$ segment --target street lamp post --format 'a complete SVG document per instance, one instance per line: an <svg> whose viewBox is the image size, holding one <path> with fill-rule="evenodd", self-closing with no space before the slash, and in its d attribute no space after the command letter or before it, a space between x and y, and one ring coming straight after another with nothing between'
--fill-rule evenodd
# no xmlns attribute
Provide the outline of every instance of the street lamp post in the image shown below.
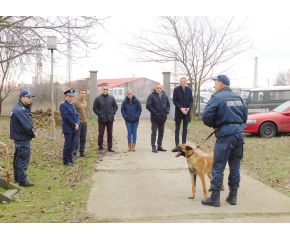
<svg viewBox="0 0 290 240"><path fill-rule="evenodd" d="M55 140L55 129L54 108L54 94L53 77L53 50L57 50L57 37L53 36L48 36L47 39L47 46L48 50L51 50L51 75L50 79L51 91L51 113L52 111L51 120L51 140Z"/></svg>

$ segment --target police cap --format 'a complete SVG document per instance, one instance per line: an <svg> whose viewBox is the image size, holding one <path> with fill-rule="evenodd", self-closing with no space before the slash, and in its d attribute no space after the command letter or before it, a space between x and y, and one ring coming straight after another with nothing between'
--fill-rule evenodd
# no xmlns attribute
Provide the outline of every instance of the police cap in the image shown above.
<svg viewBox="0 0 290 240"><path fill-rule="evenodd" d="M75 90L71 89L68 90L63 93L67 96L74 96Z"/></svg>
<svg viewBox="0 0 290 240"><path fill-rule="evenodd" d="M229 86L230 85L230 81L228 77L225 75L219 75L216 77L212 77L213 80L217 80Z"/></svg>

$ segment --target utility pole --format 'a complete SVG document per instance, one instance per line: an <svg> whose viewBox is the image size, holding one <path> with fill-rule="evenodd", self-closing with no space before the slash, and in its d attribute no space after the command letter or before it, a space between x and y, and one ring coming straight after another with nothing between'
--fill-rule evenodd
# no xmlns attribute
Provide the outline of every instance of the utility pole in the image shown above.
<svg viewBox="0 0 290 240"><path fill-rule="evenodd" d="M255 62L254 75L253 87L255 88L258 87L258 57L256 57L254 58Z"/></svg>
<svg viewBox="0 0 290 240"><path fill-rule="evenodd" d="M67 40L68 41L67 44L67 79L66 79L69 84L71 82L72 68L72 50L71 41L71 37L70 22L68 22Z"/></svg>

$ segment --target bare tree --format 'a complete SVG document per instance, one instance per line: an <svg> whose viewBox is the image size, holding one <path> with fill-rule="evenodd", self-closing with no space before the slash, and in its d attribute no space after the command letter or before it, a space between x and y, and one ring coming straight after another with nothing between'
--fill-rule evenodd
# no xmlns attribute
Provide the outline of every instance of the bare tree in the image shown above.
<svg viewBox="0 0 290 240"><path fill-rule="evenodd" d="M3 101L7 98L12 91L12 90L16 88L16 84L22 72L21 66L20 68L16 65L20 62L16 60L18 59L13 59L14 52L9 50L10 49L2 49L0 52L0 116L2 112L2 105ZM2 59L11 59L6 61L2 61Z"/></svg>
<svg viewBox="0 0 290 240"><path fill-rule="evenodd" d="M251 47L251 41L246 37L240 35L244 27L244 22L237 26L234 26L234 17L227 20L216 18L211 19L207 17L159 17L156 21L156 30L148 30L142 31L141 35L132 34L132 40L124 45L136 51L136 56L130 59L140 62L151 62L164 63L172 61L177 61L177 65L182 75L187 76L190 81L190 87L194 87L194 105L191 113L195 113L200 93L200 88L203 83L211 77L220 66L225 67L224 64L230 59Z"/></svg>
<svg viewBox="0 0 290 240"><path fill-rule="evenodd" d="M286 72L279 72L274 83L274 86L289 86L290 84L290 69Z"/></svg>
<svg viewBox="0 0 290 240"><path fill-rule="evenodd" d="M109 18L86 17L51 17L29 16L0 16L0 63L1 67L0 78L0 115L2 103L11 91L16 85L16 69L18 74L26 70L26 66L34 67L35 55L43 61L50 60L46 51L38 51L42 48L46 49L47 45L47 36L57 36L58 40L58 51L55 51L55 59L68 55L66 49L69 40L71 48L73 54L70 56L72 62L76 62L80 58L89 56L89 50L98 48L102 45L97 41L97 36L96 31L98 27L104 28L104 23ZM13 68L14 75L11 73Z"/></svg>
<svg viewBox="0 0 290 240"><path fill-rule="evenodd" d="M69 40L74 53L72 57L73 62L77 60L81 57L88 57L88 50L97 48L101 45L97 40L97 36L96 31L98 26L104 28L104 23L109 18L86 17L68 17L70 16L60 17L24 16L0 16L0 50L7 49L14 52L13 56L11 58L0 60L2 62L21 57L25 58L26 61L32 59L30 58L36 54L37 47L46 48L47 42L47 36L57 36L58 40L58 53L62 54L66 54L66 45ZM70 33L70 38L68 38L68 33ZM13 36L13 40L11 40L11 36Z"/></svg>

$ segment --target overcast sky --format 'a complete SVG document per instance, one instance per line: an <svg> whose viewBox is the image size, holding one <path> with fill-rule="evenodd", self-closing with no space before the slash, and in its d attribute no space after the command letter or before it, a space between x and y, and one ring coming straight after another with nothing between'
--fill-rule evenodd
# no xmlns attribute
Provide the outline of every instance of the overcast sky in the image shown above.
<svg viewBox="0 0 290 240"><path fill-rule="evenodd" d="M268 5L266 1L254 4L250 1L243 1L239 7L232 3L229 9L234 9L234 11L229 11L224 7L231 1L219 1L219 4L212 2L210 10L205 8L206 5L200 5L201 11L192 11L192 15L215 15L220 16L226 13L226 15L238 15L237 22L247 18L246 24L248 27L246 33L253 40L254 48L247 51L232 59L228 64L234 66L226 74L230 77L232 86L247 87L253 87L254 71L254 58L258 56L258 82L259 86L263 86L272 85L279 71L286 71L290 69L290 17L286 10L289 5L284 5L284 1L275 1L275 5ZM100 40L103 44L101 48L92 52L90 58L79 61L79 65L74 64L72 67L72 79L89 77L89 70L98 70L98 79L137 77L146 77L150 79L162 82L162 72L167 71L173 72L173 63L166 64L150 63L131 63L125 55L135 53L121 46L119 40L125 40L126 32L133 33L142 27L150 27L153 23L153 18L148 14L155 15L159 14L155 10L155 5L149 6L151 1L147 2L149 5L140 5L136 6L136 2L132 1L126 1L122 6L119 2L106 7L106 11L102 15L110 15L111 17L105 25L107 32L100 29ZM176 15L189 15L190 11L186 7L182 8L182 1L178 1L177 8L171 6L170 11L162 12L158 15L173 15L176 11ZM66 79L66 59L64 58L62 63L54 68L54 74ZM30 83L34 73L28 73L20 79L25 82ZM132 9L125 7L128 2L134 4ZM77 15L76 7L75 5L71 15ZM277 12L278 4L281 9L280 14ZM50 69L46 69L46 73L50 74ZM92 14L89 11L86 15ZM262 12L264 16L259 16ZM67 12L62 15L68 15ZM124 11L116 10L120 9Z"/></svg>

